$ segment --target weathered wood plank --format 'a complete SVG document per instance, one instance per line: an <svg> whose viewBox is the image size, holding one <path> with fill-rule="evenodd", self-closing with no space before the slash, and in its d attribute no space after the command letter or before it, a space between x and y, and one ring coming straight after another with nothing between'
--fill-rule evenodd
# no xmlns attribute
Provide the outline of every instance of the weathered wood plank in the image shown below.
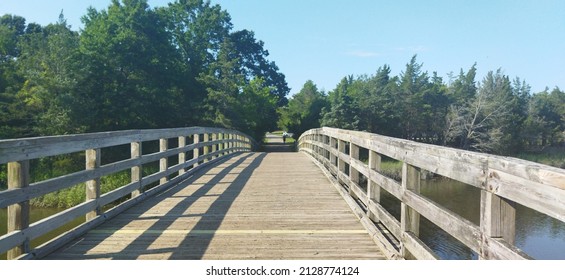
<svg viewBox="0 0 565 280"><path fill-rule="evenodd" d="M402 243L406 248L416 259L421 260L437 260L441 258L436 254L412 232L402 232L402 236L401 239Z"/></svg>
<svg viewBox="0 0 565 280"><path fill-rule="evenodd" d="M476 252L480 252L481 236L481 232L478 226L474 224L427 198L407 190L403 196L403 201L412 208L427 219L441 228L452 236L460 241L472 250Z"/></svg>
<svg viewBox="0 0 565 280"><path fill-rule="evenodd" d="M159 170L162 172L166 171L168 167L168 157L161 157L159 160ZM161 153L166 152L168 149L168 139L162 139L159 139L159 148ZM168 180L167 175L166 175L161 178L160 179L160 184L165 184Z"/></svg>
<svg viewBox="0 0 565 280"><path fill-rule="evenodd" d="M134 142L139 142L150 141L165 138L174 138L180 135L185 135L209 133L232 133L238 135L242 135L247 139L251 139L246 134L233 130L216 128L194 127L186 128L160 129L135 130L93 133L74 135L56 136L0 140L0 165L9 162L19 161L84 151L90 149L96 149L127 144Z"/></svg>
<svg viewBox="0 0 565 280"><path fill-rule="evenodd" d="M527 260L532 258L511 244L507 243L504 239L500 238L486 238L482 248L481 258L484 259L512 260Z"/></svg>
<svg viewBox="0 0 565 280"><path fill-rule="evenodd" d="M369 215L377 219L377 206L378 197L372 196L376 186L386 190L404 203L408 211L410 207L418 207L417 211L468 246L474 251L486 254L483 258L523 258L524 254L510 246L514 239L514 222L515 212L511 204L518 203L564 222L565 216L565 170L540 164L512 158L496 156L419 143L362 132L344 130L324 127L305 132L299 140L299 144L306 143L310 146L324 148L330 152L330 156L347 163L354 169L368 178ZM371 158L377 156L382 154L418 168L424 169L449 178L469 184L482 190L481 229L433 202L410 191L402 191L396 182L385 177L378 173ZM309 135L324 135L337 142L341 141L348 142L352 145L368 149L370 158L369 166L340 152L330 145L328 146ZM343 179L343 172L338 171L336 176L349 185L348 180ZM312 153L307 149L301 149L307 153ZM500 242L501 236L507 240Z"/></svg>
<svg viewBox="0 0 565 280"><path fill-rule="evenodd" d="M379 184L374 180L372 180L370 175L366 172L364 173L360 171L367 179L367 195L369 199L375 201L377 204L380 203L381 195L381 189ZM370 171L374 171L378 173L381 171L381 156L377 153L369 149L369 158L368 167Z"/></svg>
<svg viewBox="0 0 565 280"><path fill-rule="evenodd" d="M197 146L200 142L200 134L194 134L193 137L193 147L194 145L193 152L193 159L199 158L200 152L200 150L198 146ZM193 167L195 167L199 165L199 163L197 160L193 165Z"/></svg>
<svg viewBox="0 0 565 280"><path fill-rule="evenodd" d="M368 208L372 216L373 216L387 228L394 237L400 240L402 232L400 226L400 222L397 220L387 211L381 205L377 204L373 201L369 201Z"/></svg>
<svg viewBox="0 0 565 280"><path fill-rule="evenodd" d="M8 233L27 229L29 225L30 213L29 201L22 201L22 202L8 206L7 213L7 229ZM12 162L8 163L8 189L23 189L29 187L30 175L30 170L29 172L30 165L29 161L26 160L21 162ZM17 246L7 252L7 259L14 259L21 254L29 251L29 243L30 239L25 239L23 242L16 244Z"/></svg>
<svg viewBox="0 0 565 280"><path fill-rule="evenodd" d="M205 164L208 160L208 156L210 148L208 142L210 141L209 136L210 136L209 133L205 133L203 136L203 140L204 144L203 149L203 161Z"/></svg>
<svg viewBox="0 0 565 280"><path fill-rule="evenodd" d="M86 170L94 170L100 167L101 163L101 149L90 149L85 151ZM91 180L86 181L86 201L96 200L100 197L101 191L100 180L100 176ZM94 210L86 214L86 219L87 221L91 220L100 214L101 210L100 207L96 207Z"/></svg>
<svg viewBox="0 0 565 280"><path fill-rule="evenodd" d="M179 136L178 139L178 148L184 148L186 145L186 137L184 136ZM183 164L186 160L186 152L181 152L179 153L178 154L178 162L179 164ZM179 176L183 174L184 174L185 170L186 169L181 169L178 174Z"/></svg>
<svg viewBox="0 0 565 280"><path fill-rule="evenodd" d="M189 176L215 163L231 158L232 156L225 157L216 159L207 163L191 169L181 176L176 177L166 183L151 189L116 206L92 220L82 224L33 250L28 258L42 258L46 256L76 238L82 235L89 230L101 224L105 221L113 218L137 204L178 184ZM59 227L60 224L66 224L67 215L62 212L55 216L45 219L33 224L35 228L33 232L17 232L11 235L0 237L0 253L3 248L3 242L17 242L23 238L28 237L45 229L36 229L42 227ZM99 202L105 204L122 196L117 193L119 189L112 192L109 192L101 196ZM69 211L75 215L83 215L79 212L84 210L85 207L93 207L88 203L84 203L80 205L65 211ZM53 222L57 223L58 225L48 225ZM129 191L123 193L128 193Z"/></svg>
<svg viewBox="0 0 565 280"><path fill-rule="evenodd" d="M159 159L160 161L164 158L193 149L198 145L219 145L238 142L251 143L246 136L236 131L219 129L212 129L195 127L190 128L155 130L138 130L89 134L5 140L0 140L0 159L2 163L9 162L13 159L29 159L76 152L86 149L86 170L35 183L30 185L28 178L24 188L13 188L0 192L0 207L7 207L15 211L9 210L9 228L15 232L0 237L2 248L22 247L23 249L9 256L13 258L27 251L29 240L54 229L81 215L87 215L88 220L95 219L100 213L100 209L102 205L125 195L130 191L136 193L142 184L141 171L140 165ZM16 226L16 224L25 224L26 217L22 219L22 210L21 205L28 205L29 199L76 185L86 181L87 191L86 202L76 207L69 209L29 226ZM132 178L134 182L101 197L99 178L132 167ZM125 160L100 166L100 149L106 147L125 144L132 143L132 159ZM161 148L159 153L141 156L141 142L178 137L180 146L174 149ZM240 139L222 139L211 142L186 146L180 138L187 134L210 133L238 135ZM177 171L182 170L197 161L186 163L181 159L178 165L165 169L161 174L167 176ZM228 150L210 154L213 158L233 150ZM23 245L18 246L19 242Z"/></svg>
<svg viewBox="0 0 565 280"><path fill-rule="evenodd" d="M141 163L135 165L130 168L130 172L131 176L130 175L132 185L137 186L131 190L131 197L135 197L139 195L143 192L143 185L141 184L141 180L143 176L143 168ZM132 160L139 160L142 156L142 142L132 142L130 145L130 152Z"/></svg>
<svg viewBox="0 0 565 280"><path fill-rule="evenodd" d="M370 180L374 182L379 186L384 189L395 197L400 200L402 195L402 186L398 182L377 172L379 171L369 169L368 167L359 161L353 161L350 163L366 177Z"/></svg>
<svg viewBox="0 0 565 280"><path fill-rule="evenodd" d="M410 233L414 236L419 236L420 220L420 215L417 210L410 206L405 199L401 199L401 212L400 227L403 234L402 237L406 237L403 233ZM406 163L403 163L402 172L402 188L403 198L408 192L412 193L419 194L420 190L420 172L414 167ZM401 248L401 255L405 258L407 258L414 254L406 247L407 244L403 242Z"/></svg>
<svg viewBox="0 0 565 280"><path fill-rule="evenodd" d="M498 170L489 168L488 174L489 174L487 190L499 196L503 197L521 204L552 217L565 223L565 190L561 188L546 185L532 181Z"/></svg>
<svg viewBox="0 0 565 280"><path fill-rule="evenodd" d="M375 244L372 238L357 219L355 215L364 215L364 211L355 211L353 215L347 205L316 166L302 153L286 153L274 154L255 153L236 155L198 175L189 177L184 183L159 194L145 203L139 204L100 226L95 232L85 234L48 258L52 259L109 258L115 259L132 258L199 259L203 258L238 259L258 258L271 259L319 258L324 259L381 259L385 257ZM292 189L283 186L302 182L301 187ZM370 226L370 222L365 215L364 223ZM218 149L217 154L225 152ZM150 189L143 196L154 190Z"/></svg>
<svg viewBox="0 0 565 280"><path fill-rule="evenodd" d="M18 189L11 189L0 192L0 208L6 207L12 204L28 200L53 192L73 186L78 184L130 168L134 168L150 162L156 161L165 156L170 156L175 154L179 151L194 149L192 147L203 147L204 143L193 146L186 146L185 148L171 149L162 153L161 152L135 157L131 159L121 161L105 165L93 170L85 170L35 183L26 188ZM141 149L141 143L131 145L140 145L139 148L134 147L133 149ZM141 167L134 172L141 174Z"/></svg>

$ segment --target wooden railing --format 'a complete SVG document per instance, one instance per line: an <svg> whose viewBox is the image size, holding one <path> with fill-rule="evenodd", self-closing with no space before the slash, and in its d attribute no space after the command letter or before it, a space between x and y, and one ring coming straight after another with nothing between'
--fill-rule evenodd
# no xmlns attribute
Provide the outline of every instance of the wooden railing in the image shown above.
<svg viewBox="0 0 565 280"><path fill-rule="evenodd" d="M8 252L8 259L25 259L42 257L89 230L146 198L176 184L185 179L203 166L210 164L232 153L250 151L254 148L254 140L239 131L215 128L191 127L187 128L149 130L137 130L6 140L0 140L0 164L7 164L8 176L8 189L0 192L0 208L8 208L8 233L0 237L0 253ZM29 222L30 207L29 201L40 196L75 186L85 182L86 197L83 203L31 224ZM30 161L53 156L66 155L79 152L86 162L84 170L38 182L30 182ZM86 222L33 249L30 248L30 241L85 215ZM131 173L131 182L109 192L101 194L100 178L126 170ZM132 154L129 158L101 165L102 152L119 146L127 145ZM150 174L143 172L143 165L147 165L159 161L159 169ZM159 152L144 152L144 143L151 144L150 140L155 147L158 141ZM169 166L169 160L173 156L177 165ZM169 147L169 140L177 145ZM104 206L111 209L104 211ZM186 155L193 155L190 159Z"/></svg>
<svg viewBox="0 0 565 280"><path fill-rule="evenodd" d="M438 259L439 258L419 237L420 214L477 253L480 259L529 259L530 257L513 245L515 237L515 203L521 204L565 223L565 170L518 159L478 153L437 146L361 132L336 129L324 127L310 130L301 135L298 144L299 150L310 154L330 179L335 182L339 190L377 242L390 258ZM481 193L479 226L420 194L420 170L426 170L479 188ZM401 183L384 175L380 168L382 155L403 162ZM401 212L399 221L381 205L381 190L385 190L400 201ZM365 149L368 154L367 163L359 159L360 149ZM366 186L360 184L360 173L366 178Z"/></svg>

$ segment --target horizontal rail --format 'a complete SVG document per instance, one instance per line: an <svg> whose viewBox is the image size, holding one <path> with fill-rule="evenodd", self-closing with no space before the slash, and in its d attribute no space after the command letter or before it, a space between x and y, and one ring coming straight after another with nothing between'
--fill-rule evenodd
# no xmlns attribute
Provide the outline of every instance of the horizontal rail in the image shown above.
<svg viewBox="0 0 565 280"><path fill-rule="evenodd" d="M214 163L235 153L252 151L256 145L253 139L239 131L217 128L191 127L185 128L146 130L137 130L18 139L0 140L0 164L8 164L8 189L0 192L0 208L8 207L8 233L0 237L0 253L7 252L10 259L43 256L63 245L68 239L97 225L108 217L124 210L159 190L163 190L186 178L204 166ZM29 225L29 201L35 198L85 183L87 198L80 204ZM83 151L86 162L84 170L29 184L29 161L46 157L70 154ZM29 241L57 229L81 216L86 216L86 222L33 250L29 246ZM100 166L100 160L103 149L127 144L131 145L131 158L106 164ZM100 192L100 178L127 170L131 175L131 182L102 194ZM143 142L154 141L160 140L160 151L148 154L142 154ZM159 161L160 169L142 178L141 173L142 165ZM178 147L167 148L167 139L178 138ZM170 166L167 160L173 156L178 156L177 164ZM113 208L104 212L100 210L106 205L113 205ZM187 160L186 153L193 152L193 158ZM192 138L192 143L186 144L187 137ZM127 199L119 204L112 204L123 199ZM155 184L158 186L146 190Z"/></svg>
<svg viewBox="0 0 565 280"><path fill-rule="evenodd" d="M435 259L439 258L418 237L420 215L424 217L477 253L481 259L526 259L531 258L513 245L515 237L515 211L512 203L518 203L565 223L565 170L541 164L513 158L485 154L426 144L363 132L324 127L305 131L298 140L299 150L308 154L323 168L347 189L347 195L356 200L373 222L382 224L400 244L399 248L390 253L404 258ZM481 190L481 210L480 225L478 226L438 204L419 194L420 170L426 170L473 186ZM402 180L399 182L380 173L381 155L403 162ZM397 220L380 205L380 189L385 190L401 202L401 220ZM366 149L369 153L368 164L359 159L359 149ZM366 189L360 187L360 174L367 179ZM385 248L391 248L390 244L386 244Z"/></svg>

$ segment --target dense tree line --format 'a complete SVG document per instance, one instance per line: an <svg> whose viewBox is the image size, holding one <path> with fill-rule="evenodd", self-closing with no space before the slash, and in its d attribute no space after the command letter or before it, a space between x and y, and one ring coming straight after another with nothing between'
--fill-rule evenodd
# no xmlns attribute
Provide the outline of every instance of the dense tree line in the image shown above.
<svg viewBox="0 0 565 280"><path fill-rule="evenodd" d="M289 90L285 78L274 62L268 60L268 51L250 30L233 30L230 15L218 5L211 5L209 1L197 0L177 0L165 7L150 8L146 0L113 0L107 9L99 11L90 7L82 19L84 26L80 32L71 30L62 14L56 23L43 26L33 23L26 24L26 20L20 16L5 15L0 18L0 139L30 136L77 133L140 128L158 128L200 125L228 127L244 131L260 139L266 131L276 128L277 107L286 105Z"/></svg>
<svg viewBox="0 0 565 280"><path fill-rule="evenodd" d="M500 70L490 72L480 81L476 81L476 64L466 71L461 70L458 75L450 74L447 83L435 73L430 74L422 69L422 64L418 63L415 55L398 76L392 76L390 67L386 65L379 68L374 75L357 77L349 76L342 79L335 89L326 94L318 90L312 81L308 81L302 90L290 100L288 106L280 109L281 117L279 124L299 135L307 129L320 126L327 126L365 131L424 142L478 151L500 154L512 154L526 150L539 150L549 146L563 146L565 142L565 92L557 88L532 94L529 86L518 78L512 80Z"/></svg>

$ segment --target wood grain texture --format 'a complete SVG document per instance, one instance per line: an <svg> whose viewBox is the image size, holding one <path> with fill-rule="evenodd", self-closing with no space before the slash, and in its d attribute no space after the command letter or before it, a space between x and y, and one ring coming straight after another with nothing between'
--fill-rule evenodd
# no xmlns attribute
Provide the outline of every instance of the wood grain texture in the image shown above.
<svg viewBox="0 0 565 280"><path fill-rule="evenodd" d="M47 257L49 259L381 259L385 257L339 194L330 184L319 168L301 153L248 153L235 156L217 166L205 168L185 181L163 193L127 210Z"/></svg>
<svg viewBox="0 0 565 280"><path fill-rule="evenodd" d="M401 241L402 252L414 250L412 257L427 259L436 258L418 238L418 215L423 216L476 252L482 259L525 259L530 258L514 246L515 232L515 215L514 204L518 203L561 221L565 223L565 170L545 165L523 160L460 150L362 132L323 127L309 130L303 133L298 141L299 150L309 154L334 176L338 178L341 184L350 191L350 197L359 197L359 201L367 207L367 214L376 224L380 224L395 237L391 242ZM419 182L418 169L426 170L481 189L481 225L477 226L440 205L420 195L417 185L408 182ZM403 162L403 180L401 184L379 173L381 154ZM401 201L401 219L398 227L395 219L379 205L379 193L382 188ZM367 197L363 197L355 181L356 171L368 178ZM369 150L369 162L365 163L357 159L358 147ZM342 143L348 143L352 146L350 155L345 153ZM346 176L344 167L347 163L350 167L349 173L354 175ZM332 159L338 161L338 168L333 168ZM320 137L329 137L330 141L322 141ZM320 150L330 155L320 154Z"/></svg>
<svg viewBox="0 0 565 280"><path fill-rule="evenodd" d="M135 142L153 141L151 140L174 138L182 135L186 136L194 134L213 133L232 133L239 136L242 142L248 143L249 147L254 144L250 137L243 133L234 130L218 128L198 127L187 127L185 128L157 129L135 130L104 132L72 135L40 137L16 139L0 140L0 164L9 162L26 160L57 155L83 151L89 149L96 149L127 144Z"/></svg>

